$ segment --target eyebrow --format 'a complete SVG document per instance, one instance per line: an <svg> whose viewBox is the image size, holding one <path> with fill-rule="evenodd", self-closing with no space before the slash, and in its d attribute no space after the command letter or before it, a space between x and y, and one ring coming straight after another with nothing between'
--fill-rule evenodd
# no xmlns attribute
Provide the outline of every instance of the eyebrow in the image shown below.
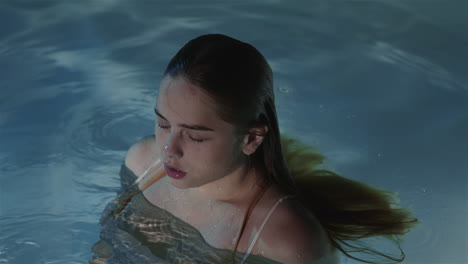
<svg viewBox="0 0 468 264"><path fill-rule="evenodd" d="M215 131L214 129L206 127L207 126L198 125L180 124L177 125L180 127L181 127L193 130L206 131ZM165 120L168 121L156 108L154 110L156 115Z"/></svg>

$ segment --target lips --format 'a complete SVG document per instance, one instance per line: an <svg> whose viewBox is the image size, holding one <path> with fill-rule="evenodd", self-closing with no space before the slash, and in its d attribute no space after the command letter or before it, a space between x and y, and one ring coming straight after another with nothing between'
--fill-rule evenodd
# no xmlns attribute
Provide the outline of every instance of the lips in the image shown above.
<svg viewBox="0 0 468 264"><path fill-rule="evenodd" d="M174 167L170 166L166 164L164 164L164 167L167 175L172 178L176 179L180 179L184 177L186 174L186 172L180 170Z"/></svg>

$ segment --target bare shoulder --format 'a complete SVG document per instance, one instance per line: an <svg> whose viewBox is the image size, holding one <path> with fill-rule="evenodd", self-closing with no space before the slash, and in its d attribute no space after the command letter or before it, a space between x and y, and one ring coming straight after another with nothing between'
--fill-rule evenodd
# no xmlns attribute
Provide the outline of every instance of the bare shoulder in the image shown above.
<svg viewBox="0 0 468 264"><path fill-rule="evenodd" d="M132 145L127 152L125 159L125 164L129 169L135 173L135 175L139 175L143 173L159 156L156 145L155 137L153 134L148 136L144 137Z"/></svg>
<svg viewBox="0 0 468 264"><path fill-rule="evenodd" d="M262 231L259 241L257 251L262 252L265 257L284 263L293 264L337 264L339 260L339 256L332 246L324 229L312 213L303 207L297 200L292 199L283 201L275 210Z"/></svg>

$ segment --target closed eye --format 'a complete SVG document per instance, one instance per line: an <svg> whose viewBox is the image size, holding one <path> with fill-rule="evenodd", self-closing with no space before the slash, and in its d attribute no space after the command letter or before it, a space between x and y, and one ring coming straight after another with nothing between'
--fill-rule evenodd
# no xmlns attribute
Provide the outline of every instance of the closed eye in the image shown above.
<svg viewBox="0 0 468 264"><path fill-rule="evenodd" d="M201 143L205 140L201 139L197 139L190 136L188 137L194 142L199 143ZM166 130L167 129L171 127L169 126L163 126L159 123L157 124L159 128Z"/></svg>
<svg viewBox="0 0 468 264"><path fill-rule="evenodd" d="M159 123L157 124L159 128L163 129L167 129L171 126L163 126Z"/></svg>
<svg viewBox="0 0 468 264"><path fill-rule="evenodd" d="M205 140L200 139L196 139L191 137L189 137L191 140L197 143L201 143Z"/></svg>

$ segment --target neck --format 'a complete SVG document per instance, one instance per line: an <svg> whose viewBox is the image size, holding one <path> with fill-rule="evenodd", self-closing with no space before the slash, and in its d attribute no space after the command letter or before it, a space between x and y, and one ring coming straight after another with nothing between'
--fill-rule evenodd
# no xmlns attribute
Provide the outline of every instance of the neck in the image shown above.
<svg viewBox="0 0 468 264"><path fill-rule="evenodd" d="M191 188L189 191L191 195L203 199L233 204L242 204L251 200L250 197L259 191L260 187L257 183L263 176L264 172L261 170L252 168L248 170L246 166L241 166L233 171L233 172L217 180L196 188Z"/></svg>

